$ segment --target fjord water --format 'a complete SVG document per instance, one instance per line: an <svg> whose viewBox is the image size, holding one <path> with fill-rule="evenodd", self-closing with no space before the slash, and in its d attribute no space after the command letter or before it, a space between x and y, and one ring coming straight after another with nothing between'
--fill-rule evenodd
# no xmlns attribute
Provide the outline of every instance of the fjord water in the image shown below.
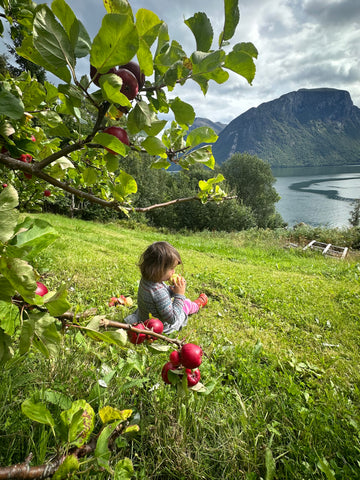
<svg viewBox="0 0 360 480"><path fill-rule="evenodd" d="M276 205L277 210L288 225L292 226L300 222L313 226L319 226L345 228L350 226L349 222L350 214L354 207L353 201L360 198L360 165L349 165L347 166L305 167L272 168L273 175L276 179L275 187L282 199Z"/></svg>

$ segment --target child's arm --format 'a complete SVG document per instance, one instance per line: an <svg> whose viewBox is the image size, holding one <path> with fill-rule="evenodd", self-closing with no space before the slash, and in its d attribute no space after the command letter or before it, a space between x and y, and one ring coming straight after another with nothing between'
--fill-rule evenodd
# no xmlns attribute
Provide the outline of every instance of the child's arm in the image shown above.
<svg viewBox="0 0 360 480"><path fill-rule="evenodd" d="M163 287L156 290L153 295L153 300L156 306L160 320L169 324L173 324L175 323L184 316L183 307L186 296L173 290L173 294L171 295L166 285L163 285Z"/></svg>

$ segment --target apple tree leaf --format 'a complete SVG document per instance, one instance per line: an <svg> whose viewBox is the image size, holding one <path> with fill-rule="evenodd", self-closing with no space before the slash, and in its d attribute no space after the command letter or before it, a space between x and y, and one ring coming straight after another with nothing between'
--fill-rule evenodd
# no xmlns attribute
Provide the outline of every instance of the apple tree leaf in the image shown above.
<svg viewBox="0 0 360 480"><path fill-rule="evenodd" d="M120 91L123 83L121 78L115 74L105 74L100 77L99 82L103 92L106 99L113 103L119 104L132 109L132 105L128 98Z"/></svg>
<svg viewBox="0 0 360 480"><path fill-rule="evenodd" d="M188 154L183 156L179 161L179 163L183 168L188 169L192 165L199 163L204 165L212 169L214 169L215 164L215 160L212 154L212 148L210 145L206 145L196 150L192 151Z"/></svg>
<svg viewBox="0 0 360 480"><path fill-rule="evenodd" d="M46 301L44 302L51 316L57 316L61 315L67 311L71 308L71 306L67 299L67 293L66 286L62 285L55 294L50 297L51 298L46 297Z"/></svg>
<svg viewBox="0 0 360 480"><path fill-rule="evenodd" d="M36 287L37 289L35 274L33 268L25 260L18 258L7 258L3 256L0 256L0 271L12 286L23 298L27 302L31 304L34 302L35 293Z"/></svg>
<svg viewBox="0 0 360 480"><path fill-rule="evenodd" d="M149 105L143 101L138 101L135 106L130 112L128 116L128 124L127 126L130 132L130 133L134 134L146 128L146 127L151 128L152 125L153 113L150 109Z"/></svg>
<svg viewBox="0 0 360 480"><path fill-rule="evenodd" d="M43 5L37 12L34 19L33 28L33 38L34 46L44 60L52 65L56 68L63 68L67 66L75 67L75 61L74 50L71 44L68 36L61 24L56 19L49 7ZM71 77L69 71L69 80Z"/></svg>
<svg viewBox="0 0 360 480"><path fill-rule="evenodd" d="M15 332L16 328L20 323L20 319L19 310L16 306L9 302L0 300L0 326L3 331L11 337Z"/></svg>
<svg viewBox="0 0 360 480"><path fill-rule="evenodd" d="M144 149L146 150L149 155L156 156L158 155L162 158L167 158L166 149L166 147L161 141L158 137L150 136L148 136L141 144Z"/></svg>
<svg viewBox="0 0 360 480"><path fill-rule="evenodd" d="M224 0L225 21L223 30L220 35L219 40L219 47L221 47L223 43L231 39L235 32L237 26L239 22L240 16L238 4L238 0Z"/></svg>
<svg viewBox="0 0 360 480"><path fill-rule="evenodd" d="M19 214L15 208L18 204L18 197L15 188L9 185L1 190L0 195L0 242L4 243L11 239L15 233L15 229L17 225Z"/></svg>
<svg viewBox="0 0 360 480"><path fill-rule="evenodd" d="M139 39L137 30L131 16L115 13L108 13L103 18L101 27L93 42L90 53L90 63L101 73L105 73L111 68L117 65L122 65L127 63L133 58L137 51L139 46Z"/></svg>
<svg viewBox="0 0 360 480"><path fill-rule="evenodd" d="M212 44L213 38L213 30L209 19L204 12L197 12L193 17L189 18L184 22L190 29L194 35L196 40L196 48L198 51L207 52L210 50Z"/></svg>
<svg viewBox="0 0 360 480"><path fill-rule="evenodd" d="M253 44L243 42L235 45L233 49L225 58L224 67L229 69L244 77L250 85L253 80L255 76L256 68L252 57L257 58L257 51Z"/></svg>
<svg viewBox="0 0 360 480"><path fill-rule="evenodd" d="M186 139L186 145L193 147L202 143L215 143L218 138L218 136L211 127L202 126L204 127L199 127L191 131L188 135Z"/></svg>
<svg viewBox="0 0 360 480"><path fill-rule="evenodd" d="M126 0L103 0L104 6L107 12L110 13L115 13L124 14L132 16L132 10L130 5L128 1Z"/></svg>
<svg viewBox="0 0 360 480"><path fill-rule="evenodd" d="M170 164L168 160L163 158L157 158L152 162L151 167L153 169L160 169L164 168L165 169L169 168L171 164Z"/></svg>
<svg viewBox="0 0 360 480"><path fill-rule="evenodd" d="M58 18L63 26L70 40L71 45L75 52L75 57L80 58L85 56L89 53L91 46L91 40L86 30L81 22L76 17L74 13L65 0L52 0L51 9Z"/></svg>
<svg viewBox="0 0 360 480"><path fill-rule="evenodd" d="M0 92L0 114L8 117L15 120L19 120L23 116L24 112L24 105L22 101L17 97L11 93L4 90Z"/></svg>
<svg viewBox="0 0 360 480"><path fill-rule="evenodd" d="M194 122L195 118L195 112L191 104L187 103L183 101L178 97L174 98L176 99L170 101L170 107L174 114L176 122L180 125L190 125Z"/></svg>
<svg viewBox="0 0 360 480"><path fill-rule="evenodd" d="M126 145L113 135L109 134L105 132L98 132L95 136L93 140L94 143L97 143L123 156L126 156L127 152L127 148Z"/></svg>
<svg viewBox="0 0 360 480"><path fill-rule="evenodd" d="M191 55L191 60L193 68L193 77L199 74L203 74L207 75L214 70L216 70L221 67L224 61L225 57L225 53L221 50L217 50L209 53L199 51L195 52Z"/></svg>

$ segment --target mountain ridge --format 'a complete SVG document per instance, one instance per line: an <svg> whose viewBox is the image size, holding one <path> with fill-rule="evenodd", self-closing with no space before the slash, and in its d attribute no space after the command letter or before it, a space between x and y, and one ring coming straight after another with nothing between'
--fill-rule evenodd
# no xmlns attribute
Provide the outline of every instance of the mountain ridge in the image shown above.
<svg viewBox="0 0 360 480"><path fill-rule="evenodd" d="M360 109L352 103L349 91L323 87L314 89L302 89L285 94L278 98L261 104L248 110L234 119L222 129L215 132L220 136L213 146L213 153L216 161L219 165L236 152L253 154L268 162L275 167L302 166L340 165L360 163ZM215 126L219 127L220 123L201 118L201 125Z"/></svg>

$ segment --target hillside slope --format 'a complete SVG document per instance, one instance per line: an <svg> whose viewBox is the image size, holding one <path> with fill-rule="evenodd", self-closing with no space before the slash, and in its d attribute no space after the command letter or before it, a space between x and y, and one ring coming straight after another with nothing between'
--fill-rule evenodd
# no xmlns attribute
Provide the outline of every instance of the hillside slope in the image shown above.
<svg viewBox="0 0 360 480"><path fill-rule="evenodd" d="M317 89L302 89L286 94L275 100L262 104L256 108L252 108L232 121L220 132L218 140L213 147L213 151L216 161L220 164L236 152L247 152L255 155L269 162L271 166L308 166L354 164L360 163L360 109L354 106L348 91L326 88Z"/></svg>

